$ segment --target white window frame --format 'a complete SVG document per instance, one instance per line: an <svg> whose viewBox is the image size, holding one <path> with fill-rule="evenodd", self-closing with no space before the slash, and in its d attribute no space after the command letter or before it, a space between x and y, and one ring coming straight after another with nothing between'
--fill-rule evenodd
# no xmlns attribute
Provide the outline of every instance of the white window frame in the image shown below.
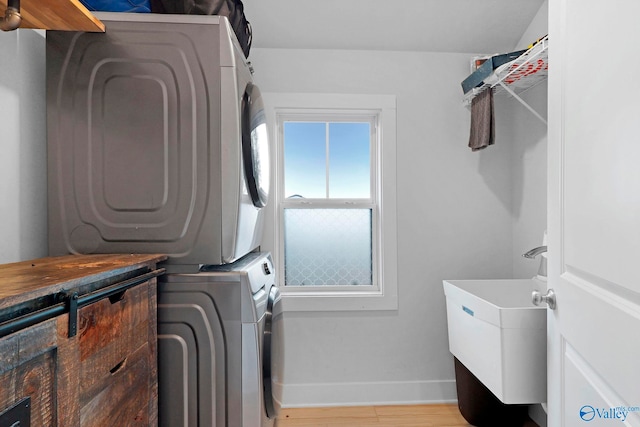
<svg viewBox="0 0 640 427"><path fill-rule="evenodd" d="M270 131L270 142L272 153L272 176L276 181L270 196L263 249L272 251L277 269L276 275L283 297L283 309L287 311L341 311L364 310L397 310L397 294L396 179L396 96L384 95L342 94L296 94L264 93L263 97ZM371 199L310 199L284 200L283 145L283 120L292 119L299 121L346 121L369 116L377 128L371 130L376 136L372 147L371 160ZM373 286L284 286L284 234L282 229L284 208L343 208L347 202L350 207L372 209L372 246Z"/></svg>

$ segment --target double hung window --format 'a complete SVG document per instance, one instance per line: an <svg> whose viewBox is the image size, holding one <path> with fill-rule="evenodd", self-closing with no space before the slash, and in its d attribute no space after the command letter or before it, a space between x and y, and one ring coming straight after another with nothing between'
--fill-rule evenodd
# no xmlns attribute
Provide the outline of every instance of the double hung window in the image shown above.
<svg viewBox="0 0 640 427"><path fill-rule="evenodd" d="M377 116L373 114L345 115L324 114L319 112L308 117L292 115L281 116L283 132L283 169L284 197L280 204L284 254L284 286L372 286L377 281L376 272L373 266L377 264L376 235L373 231L377 218L375 183L376 173L375 161Z"/></svg>
<svg viewBox="0 0 640 427"><path fill-rule="evenodd" d="M330 96L322 97L325 101L321 107L311 107L298 104L274 108L277 154L277 187L275 193L277 258L281 288L285 296L285 306L303 309L339 310L348 309L387 309L396 307L395 274L395 195L381 191L395 185L395 140L390 136L395 134L395 108L389 108L389 102L381 107L371 97L355 95L350 104L343 96L337 96L340 102L332 103ZM381 130L390 126L385 139ZM382 182L383 173L390 183ZM394 147L385 149L392 142Z"/></svg>

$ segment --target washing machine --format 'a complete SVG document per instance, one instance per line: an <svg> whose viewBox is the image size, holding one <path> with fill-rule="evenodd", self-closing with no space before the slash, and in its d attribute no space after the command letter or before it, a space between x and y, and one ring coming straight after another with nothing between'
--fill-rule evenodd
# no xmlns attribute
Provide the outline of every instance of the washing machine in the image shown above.
<svg viewBox="0 0 640 427"><path fill-rule="evenodd" d="M253 252L231 264L205 267L199 273L175 273L162 276L158 279L158 367L159 389L159 425L166 427L224 426L229 427L273 427L280 408L282 397L283 343L281 302L271 258L268 253Z"/></svg>
<svg viewBox="0 0 640 427"><path fill-rule="evenodd" d="M182 271L197 272L201 265L231 263L258 247L261 241L264 209L269 193L269 149L266 122L260 91L252 80L251 68L226 17L95 12L106 27L106 33L48 31L46 39L49 251L52 256L73 253L163 253L169 256L168 264L182 266Z"/></svg>

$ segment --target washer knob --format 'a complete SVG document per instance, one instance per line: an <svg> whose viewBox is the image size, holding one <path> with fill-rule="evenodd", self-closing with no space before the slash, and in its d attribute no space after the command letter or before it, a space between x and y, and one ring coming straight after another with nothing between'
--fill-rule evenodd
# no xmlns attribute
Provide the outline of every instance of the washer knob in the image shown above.
<svg viewBox="0 0 640 427"><path fill-rule="evenodd" d="M265 274L266 275L270 275L271 273L269 266L267 262L266 262L264 263L263 264L263 270Z"/></svg>

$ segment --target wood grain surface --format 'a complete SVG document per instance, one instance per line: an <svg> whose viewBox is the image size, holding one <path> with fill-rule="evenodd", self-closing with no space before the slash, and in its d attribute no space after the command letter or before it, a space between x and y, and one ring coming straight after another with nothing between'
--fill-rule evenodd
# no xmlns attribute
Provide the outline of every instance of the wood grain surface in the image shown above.
<svg viewBox="0 0 640 427"><path fill-rule="evenodd" d="M0 413L27 397L31 398L31 425L47 427L138 426L157 426L157 297L157 281L155 277L144 281L146 271L155 270L157 262L167 258L163 255L99 255L71 256L45 258L0 266L0 306L4 306L3 313L15 315L16 307L10 304L24 300L30 305L35 295L46 295L64 289L76 291L97 286L108 286L124 277L142 277L142 282L126 290L82 306L77 313L77 334L69 336L69 314L65 313L24 328L0 338Z"/></svg>
<svg viewBox="0 0 640 427"><path fill-rule="evenodd" d="M305 408L286 408L282 410L276 422L276 427L414 427L474 427L467 423L455 404L423 404L421 405L394 405L339 407ZM513 425L509 423L500 423L494 427L540 427L528 417L521 425Z"/></svg>
<svg viewBox="0 0 640 427"><path fill-rule="evenodd" d="M71 255L56 257L49 257L28 261L0 265L0 309L12 306L22 302L58 292L73 289L80 285L136 270L145 266L154 265L166 259L165 255L151 254L98 254L94 255Z"/></svg>
<svg viewBox="0 0 640 427"><path fill-rule="evenodd" d="M311 427L420 427L473 427L464 420L455 404L430 404L426 405L406 405L372 406L339 407L329 408L283 408L275 427L296 427L300 426Z"/></svg>
<svg viewBox="0 0 640 427"><path fill-rule="evenodd" d="M34 0L20 0L20 13L22 17L22 22L20 28L25 28L74 31L105 32L105 25L99 20L78 0L46 0L42 1ZM0 0L0 11L4 17L4 12L7 6L7 0Z"/></svg>
<svg viewBox="0 0 640 427"><path fill-rule="evenodd" d="M26 397L31 397L31 425L47 427L55 425L56 399L56 368L58 359L56 333L56 320L52 319L8 337L0 341L0 355L2 362L0 366L0 412Z"/></svg>

